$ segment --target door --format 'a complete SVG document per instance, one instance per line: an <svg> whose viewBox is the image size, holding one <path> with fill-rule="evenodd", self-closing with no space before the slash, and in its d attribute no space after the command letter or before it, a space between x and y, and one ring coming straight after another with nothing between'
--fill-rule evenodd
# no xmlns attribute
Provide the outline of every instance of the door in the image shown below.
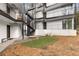
<svg viewBox="0 0 79 59"><path fill-rule="evenodd" d="M7 38L10 38L10 25L7 25Z"/></svg>

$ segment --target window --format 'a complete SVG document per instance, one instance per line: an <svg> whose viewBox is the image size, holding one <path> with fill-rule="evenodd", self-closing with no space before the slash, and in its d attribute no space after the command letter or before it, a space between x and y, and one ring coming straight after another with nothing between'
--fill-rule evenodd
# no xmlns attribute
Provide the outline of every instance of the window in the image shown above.
<svg viewBox="0 0 79 59"><path fill-rule="evenodd" d="M73 12L73 6L66 6L68 7L64 7L63 10L60 11L64 14L63 15L73 14L74 10Z"/></svg>
<svg viewBox="0 0 79 59"><path fill-rule="evenodd" d="M63 29L72 29L72 19L65 19L64 21L63 19L62 25Z"/></svg>
<svg viewBox="0 0 79 59"><path fill-rule="evenodd" d="M47 23L45 22L43 22L43 29L46 29L47 27Z"/></svg>

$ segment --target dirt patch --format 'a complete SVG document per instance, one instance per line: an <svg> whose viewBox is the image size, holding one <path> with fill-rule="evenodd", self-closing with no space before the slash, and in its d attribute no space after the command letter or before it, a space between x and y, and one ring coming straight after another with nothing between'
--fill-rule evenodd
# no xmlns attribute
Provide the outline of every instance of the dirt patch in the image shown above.
<svg viewBox="0 0 79 59"><path fill-rule="evenodd" d="M79 36L74 37L76 36L72 37L58 36L56 36L57 42L52 45L49 45L43 48L33 48L21 45L22 44L16 44L12 46L11 46L7 49L1 53L1 55L6 56L26 56L24 55L29 56L61 56L59 55L64 56L62 55L71 56L79 56Z"/></svg>

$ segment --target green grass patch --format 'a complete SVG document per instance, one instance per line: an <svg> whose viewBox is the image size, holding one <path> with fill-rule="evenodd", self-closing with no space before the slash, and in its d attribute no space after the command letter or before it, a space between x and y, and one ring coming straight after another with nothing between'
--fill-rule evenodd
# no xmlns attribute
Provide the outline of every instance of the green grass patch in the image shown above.
<svg viewBox="0 0 79 59"><path fill-rule="evenodd" d="M55 37L49 36L43 36L45 37L40 37L37 39L30 41L21 43L23 44L21 45L23 45L35 48L41 48L47 46L48 44L52 44L56 41Z"/></svg>

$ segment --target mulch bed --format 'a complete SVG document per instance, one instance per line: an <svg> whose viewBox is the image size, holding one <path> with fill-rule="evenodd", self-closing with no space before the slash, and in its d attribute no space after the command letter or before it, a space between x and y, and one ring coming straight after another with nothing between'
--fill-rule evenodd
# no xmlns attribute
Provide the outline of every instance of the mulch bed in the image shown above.
<svg viewBox="0 0 79 59"><path fill-rule="evenodd" d="M73 37L68 37L60 36L55 37L57 38L57 42L51 45L49 45L43 48L33 48L25 46L22 45L18 43L19 44L15 44L9 47L4 51L0 54L3 56L65 56L63 55L68 56L79 56L79 36Z"/></svg>

